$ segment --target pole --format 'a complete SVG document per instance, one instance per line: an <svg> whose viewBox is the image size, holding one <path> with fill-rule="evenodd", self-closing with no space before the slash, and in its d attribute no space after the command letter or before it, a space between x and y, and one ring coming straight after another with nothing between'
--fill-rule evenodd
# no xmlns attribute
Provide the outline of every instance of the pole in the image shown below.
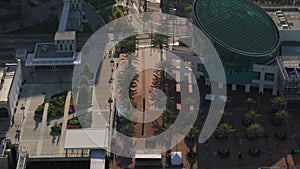
<svg viewBox="0 0 300 169"><path fill-rule="evenodd" d="M174 30L175 24L173 20L173 47L175 42L174 37Z"/></svg>
<svg viewBox="0 0 300 169"><path fill-rule="evenodd" d="M145 131L145 98L143 98L143 106L142 111L143 109L143 114L142 121L143 119L142 124L142 135L143 137L145 133L144 129Z"/></svg>

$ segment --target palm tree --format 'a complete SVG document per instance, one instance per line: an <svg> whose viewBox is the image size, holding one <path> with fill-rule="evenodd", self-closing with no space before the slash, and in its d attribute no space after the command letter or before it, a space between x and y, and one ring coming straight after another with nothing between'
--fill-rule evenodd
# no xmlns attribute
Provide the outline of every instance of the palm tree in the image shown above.
<svg viewBox="0 0 300 169"><path fill-rule="evenodd" d="M221 140L223 140L227 138L228 134L235 131L236 130L232 127L233 126L225 122L224 122L220 124L219 124L216 130L217 134L219 134Z"/></svg>
<svg viewBox="0 0 300 169"><path fill-rule="evenodd" d="M281 126L280 125L285 121L287 122L291 117L291 113L290 115L287 111L283 110L280 110L276 112L273 117L272 122L273 124Z"/></svg>
<svg viewBox="0 0 300 169"><path fill-rule="evenodd" d="M252 98L247 98L245 102L246 102L248 109L249 112L250 108L253 109L256 103L256 101Z"/></svg>
<svg viewBox="0 0 300 169"><path fill-rule="evenodd" d="M120 133L124 134L125 136L132 137L135 135L135 130L133 126L128 124L126 125L121 127L120 129Z"/></svg>
<svg viewBox="0 0 300 169"><path fill-rule="evenodd" d="M160 60L162 60L163 50L164 47L166 47L167 49L168 45L168 36L159 34L155 34L155 35L151 42L153 47L161 49L160 50Z"/></svg>
<svg viewBox="0 0 300 169"><path fill-rule="evenodd" d="M188 147L190 152L192 152L196 142L198 134L199 134L199 130L198 127L194 126L188 126L187 129L189 129L189 132L187 136L185 137L184 141L187 146Z"/></svg>
<svg viewBox="0 0 300 169"><path fill-rule="evenodd" d="M246 134L251 137L252 136L254 136L254 139L257 139L260 135L264 134L264 128L260 125L262 124L257 123L253 123L249 125L246 130L247 132Z"/></svg>
<svg viewBox="0 0 300 169"><path fill-rule="evenodd" d="M129 109L127 112L126 110L125 114L124 112L122 117L120 117L119 123L120 121L119 126L130 125L135 125L136 118Z"/></svg>
<svg viewBox="0 0 300 169"><path fill-rule="evenodd" d="M122 52L128 53L132 53L135 52L136 48L136 36L131 36L121 41L120 44Z"/></svg>
<svg viewBox="0 0 300 169"><path fill-rule="evenodd" d="M260 125L262 124L257 123L253 123L247 127L246 132L246 138L250 140L256 140L257 138L265 133L264 128ZM256 147L256 143L254 141L253 143L253 147L248 150L250 151L248 151L251 156L257 156L259 155L261 151Z"/></svg>
<svg viewBox="0 0 300 169"><path fill-rule="evenodd" d="M256 112L258 111L252 110L248 111L248 112L244 114L244 117L243 122L247 125L251 124L252 123L256 123L260 121L262 116L260 116L262 115Z"/></svg>
<svg viewBox="0 0 300 169"><path fill-rule="evenodd" d="M167 109L162 113L162 117L164 121L163 125L164 124L167 124L163 126L167 126L168 124L172 124L172 123L174 119L175 117L176 119L176 115L173 113L174 112L169 109Z"/></svg>
<svg viewBox="0 0 300 169"><path fill-rule="evenodd" d="M275 112L284 107L286 103L285 99L279 96L272 98L271 101L273 107L274 107L276 108L272 110Z"/></svg>

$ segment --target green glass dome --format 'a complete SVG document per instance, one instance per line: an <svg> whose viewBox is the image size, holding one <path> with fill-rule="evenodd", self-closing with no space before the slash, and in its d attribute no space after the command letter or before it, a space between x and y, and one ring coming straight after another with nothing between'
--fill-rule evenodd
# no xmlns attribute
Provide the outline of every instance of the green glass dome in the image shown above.
<svg viewBox="0 0 300 169"><path fill-rule="evenodd" d="M227 83L232 84L252 84L252 79L260 77L258 73L253 71L253 64L265 64L272 61L280 52L279 43L279 32L273 20L258 6L248 0L195 0L194 7L194 19L198 27L209 37L216 49L221 59L225 70Z"/></svg>
<svg viewBox="0 0 300 169"><path fill-rule="evenodd" d="M196 0L194 9L197 23L208 36L220 44L237 52L248 54L262 54L272 52L277 46L279 42L278 31L276 26L270 17L259 7L248 0Z"/></svg>

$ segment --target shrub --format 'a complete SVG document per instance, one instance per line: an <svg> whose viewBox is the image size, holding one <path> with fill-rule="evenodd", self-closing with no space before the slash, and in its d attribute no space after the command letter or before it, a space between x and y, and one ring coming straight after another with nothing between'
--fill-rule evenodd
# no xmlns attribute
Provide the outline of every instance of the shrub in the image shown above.
<svg viewBox="0 0 300 169"><path fill-rule="evenodd" d="M42 103L42 104L38 106L35 110L34 115L36 117L42 118L43 113L44 109L45 103Z"/></svg>
<svg viewBox="0 0 300 169"><path fill-rule="evenodd" d="M79 122L77 118L73 119L72 119L68 121L68 124L75 126L75 125L79 125Z"/></svg>
<svg viewBox="0 0 300 169"><path fill-rule="evenodd" d="M61 115L63 115L64 111L65 102L67 93L67 91L62 92L57 94L54 94L51 98L49 104L48 113L48 117L53 117Z"/></svg>
<svg viewBox="0 0 300 169"><path fill-rule="evenodd" d="M55 122L53 126L51 128L52 131L60 132L62 128L62 124L57 124L57 122Z"/></svg>

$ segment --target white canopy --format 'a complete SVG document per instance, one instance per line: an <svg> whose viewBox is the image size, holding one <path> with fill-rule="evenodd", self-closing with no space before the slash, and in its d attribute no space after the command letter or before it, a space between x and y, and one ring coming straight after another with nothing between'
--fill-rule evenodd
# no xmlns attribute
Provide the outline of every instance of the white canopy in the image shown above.
<svg viewBox="0 0 300 169"><path fill-rule="evenodd" d="M108 145L108 130L107 128L103 128L101 129L70 129L66 130L65 145L64 149L105 149Z"/></svg>

